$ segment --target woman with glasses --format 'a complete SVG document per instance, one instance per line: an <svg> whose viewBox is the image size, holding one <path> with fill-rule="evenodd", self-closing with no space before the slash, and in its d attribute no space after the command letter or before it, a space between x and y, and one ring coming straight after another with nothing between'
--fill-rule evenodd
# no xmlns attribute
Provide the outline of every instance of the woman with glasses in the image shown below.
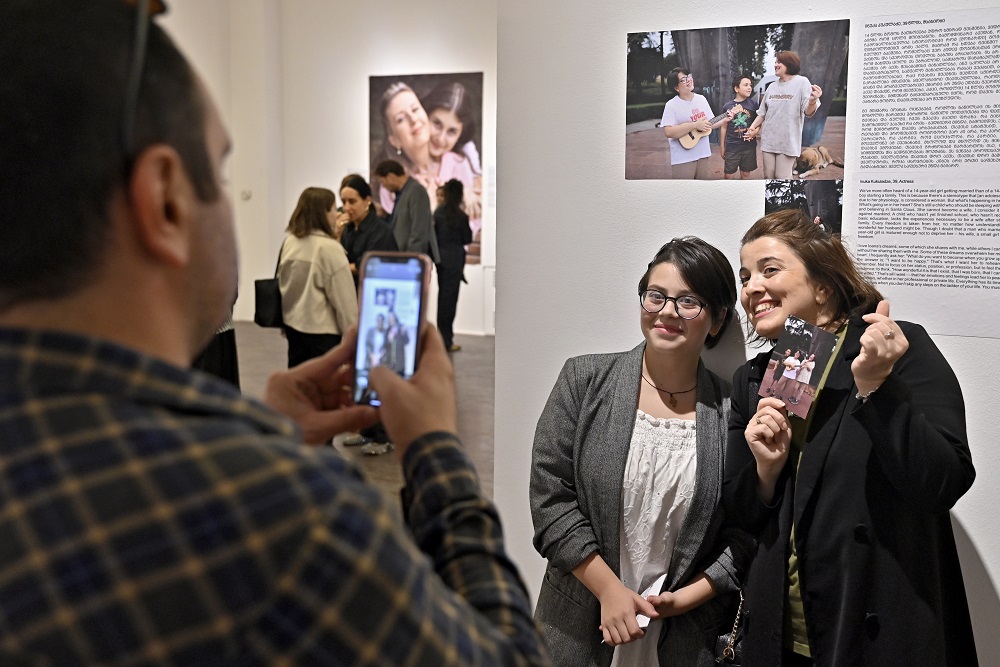
<svg viewBox="0 0 1000 667"><path fill-rule="evenodd" d="M891 318L888 303L858 269L837 236L824 231L801 212L788 210L761 217L743 237L740 258L741 301L756 338L773 343L781 335L787 318L793 315L837 335L839 343L828 368L808 371L820 375L806 420L789 414L780 398L757 396L771 352L764 352L738 370L734 379L724 495L726 514L760 539L747 579L743 664L748 666L849 665L978 665L963 580L948 510L969 490L975 476L966 434L963 398L956 376L923 327Z"/></svg>
<svg viewBox="0 0 1000 667"><path fill-rule="evenodd" d="M732 625L739 600L740 574L752 548L745 533L724 526L720 502L725 434L729 408L728 384L707 370L699 359L703 348L714 346L734 318L736 291L731 265L718 249L693 236L672 240L660 249L639 282L639 323L644 341L628 352L580 356L566 361L539 421L534 438L530 491L535 548L549 561L535 611L556 665L714 665L716 637ZM644 632L637 617L640 613L653 621ZM666 578L644 597L642 593L662 577Z"/></svg>
<svg viewBox="0 0 1000 667"><path fill-rule="evenodd" d="M800 75L801 60L795 51L779 51L775 57L774 70L778 80L767 87L757 112L757 117L743 136L745 141L751 141L760 133L764 178L790 180L795 162L801 153L804 118L813 116L820 105L819 99L823 92L820 86L813 84L804 76Z"/></svg>
<svg viewBox="0 0 1000 667"><path fill-rule="evenodd" d="M685 148L679 140L686 135L693 132L710 132L714 126L710 121L714 115L708 100L702 95L694 93L694 80L689 72L682 68L675 68L667 74L667 85L678 94L665 104L660 125L669 141L671 160L671 179L708 179L710 171L708 163L711 156L711 149L707 133L691 148ZM717 122L715 126L728 122L728 117Z"/></svg>

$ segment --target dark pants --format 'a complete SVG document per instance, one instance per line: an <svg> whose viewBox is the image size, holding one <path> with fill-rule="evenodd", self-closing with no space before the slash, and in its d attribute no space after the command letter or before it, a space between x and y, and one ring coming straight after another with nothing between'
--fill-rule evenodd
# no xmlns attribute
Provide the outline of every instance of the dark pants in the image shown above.
<svg viewBox="0 0 1000 667"><path fill-rule="evenodd" d="M215 335L205 350L195 358L191 367L206 372L229 382L239 388L240 383L235 331L231 329Z"/></svg>
<svg viewBox="0 0 1000 667"><path fill-rule="evenodd" d="M812 659L798 654L786 649L783 652L782 667L812 667L813 663Z"/></svg>
<svg viewBox="0 0 1000 667"><path fill-rule="evenodd" d="M291 368L298 365L307 360L321 356L340 343L342 337L338 334L311 334L300 332L286 325L284 329L288 344L288 367Z"/></svg>
<svg viewBox="0 0 1000 667"><path fill-rule="evenodd" d="M446 349L451 347L453 343L453 324L457 309L457 302L464 269L464 253L460 251L455 258L450 257L451 253L442 248L441 252L442 262L437 265L438 275L438 287L437 326L443 338Z"/></svg>

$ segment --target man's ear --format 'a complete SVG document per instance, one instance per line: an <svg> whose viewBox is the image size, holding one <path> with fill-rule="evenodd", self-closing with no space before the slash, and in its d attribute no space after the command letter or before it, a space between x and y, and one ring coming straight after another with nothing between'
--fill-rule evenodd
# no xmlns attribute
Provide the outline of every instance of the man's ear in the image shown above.
<svg viewBox="0 0 1000 667"><path fill-rule="evenodd" d="M192 215L195 209L195 194L179 155L174 148L164 144L157 144L143 150L135 161L129 185L131 216L138 242L152 257L173 267L180 267L187 264L190 254L190 241L192 237Z"/></svg>

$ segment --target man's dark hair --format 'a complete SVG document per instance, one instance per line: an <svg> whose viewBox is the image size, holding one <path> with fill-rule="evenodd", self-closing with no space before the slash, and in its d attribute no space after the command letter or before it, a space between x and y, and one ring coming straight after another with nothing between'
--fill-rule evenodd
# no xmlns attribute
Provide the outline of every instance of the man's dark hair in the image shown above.
<svg viewBox="0 0 1000 667"><path fill-rule="evenodd" d="M382 160L376 167L374 172L377 177L384 177L390 174L398 176L404 176L406 173L402 164L395 160Z"/></svg>
<svg viewBox="0 0 1000 667"><path fill-rule="evenodd" d="M0 311L30 300L58 298L85 284L99 265L106 247L112 195L124 190L132 162L146 147L159 143L170 144L179 154L200 200L213 201L219 194L205 145L205 100L192 68L160 27L150 25L143 75L133 127L133 153L126 156L122 136L127 70L132 57L135 7L121 0L2 0L0 14L0 178Z"/></svg>

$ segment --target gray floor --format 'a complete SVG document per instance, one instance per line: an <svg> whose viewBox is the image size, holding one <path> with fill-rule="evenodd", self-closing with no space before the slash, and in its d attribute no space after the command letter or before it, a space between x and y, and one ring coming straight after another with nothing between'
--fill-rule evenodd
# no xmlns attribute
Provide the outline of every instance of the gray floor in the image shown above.
<svg viewBox="0 0 1000 667"><path fill-rule="evenodd" d="M455 370L458 399L459 435L477 470L486 494L492 496L493 477L494 369L494 338L490 336L468 336L456 335L455 342L462 346L462 350L452 355ZM262 394L268 377L272 372L284 369L287 364L287 346L278 329L264 329L250 322L236 322L236 332L242 390L248 396L259 398ZM402 486L401 470L396 455L365 456L355 447L345 447L341 444L342 436L334 440L334 446L358 463L368 479L388 495L398 499L398 491Z"/></svg>

